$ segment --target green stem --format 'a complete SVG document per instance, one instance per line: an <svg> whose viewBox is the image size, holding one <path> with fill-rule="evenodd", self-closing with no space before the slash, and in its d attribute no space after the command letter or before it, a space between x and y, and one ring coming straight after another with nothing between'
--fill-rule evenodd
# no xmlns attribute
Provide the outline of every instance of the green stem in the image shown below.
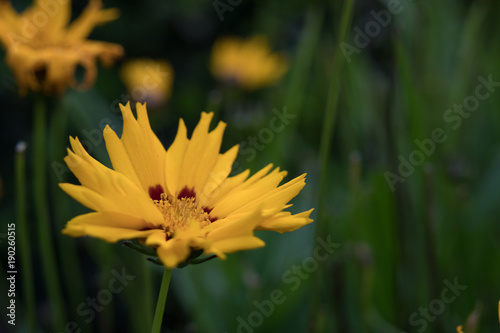
<svg viewBox="0 0 500 333"><path fill-rule="evenodd" d="M298 44L297 50L294 56L292 66L289 77L283 108L286 108L291 115L295 115L294 119L287 125L287 130L277 137L277 143L271 146L274 151L274 155L276 163L280 164L284 162L277 159L283 156L293 156L293 151L296 129L300 122L301 117L305 116L301 112L304 108L305 95L303 92L307 90L311 71L318 48L324 16L324 10L320 6L314 5L310 5L305 16L305 25Z"/></svg>
<svg viewBox="0 0 500 333"><path fill-rule="evenodd" d="M286 100L290 113L298 115L303 108L303 103L305 95L303 92L307 90L308 80L313 62L313 60L318 50L318 45L320 38L324 14L322 9L315 6L310 6L306 15L306 23L293 62L293 67L290 74L289 84L287 90Z"/></svg>
<svg viewBox="0 0 500 333"><path fill-rule="evenodd" d="M66 289L68 293L68 297L71 308L75 308L80 302L86 298L84 288L83 276L81 266L77 254L77 246L73 239L69 237L58 237L57 248L62 267L62 275ZM64 163L63 160L65 152L64 146L61 142L67 142L66 131L68 116L68 107L59 99L58 104L50 116L49 151L48 155L51 162ZM54 170L50 174L50 188L53 202L58 203L54 208L54 219L56 232L64 227L64 224L72 217L70 198L57 185L65 179ZM84 321L77 317L79 326L85 332L89 332L89 325L84 325Z"/></svg>
<svg viewBox="0 0 500 333"><path fill-rule="evenodd" d="M340 93L340 88L341 76L345 58L339 46L341 42L345 41L352 19L354 0L345 0L343 7L341 20L337 38L337 45L333 60L330 86L324 117L320 146L320 166L321 164L319 183L318 210L318 221L316 227L316 231L315 240L319 237L325 237L329 232L327 213L325 213L327 206L325 201L326 191L329 185L328 176L329 154L334 131ZM322 281L325 274L323 267L316 272L318 281L312 285L312 312L316 319L319 312L321 300L325 293L324 289L328 285ZM316 327L317 331L322 328Z"/></svg>
<svg viewBox="0 0 500 333"><path fill-rule="evenodd" d="M26 143L20 142L16 145L15 168L15 179L17 218L18 231L17 236L19 240L20 263L22 268L22 272L21 276L25 297L26 314L29 332L36 332L36 327L35 298L32 264L32 259L29 236L30 232L27 226L26 205L27 200L26 187L26 176L25 159Z"/></svg>
<svg viewBox="0 0 500 333"><path fill-rule="evenodd" d="M151 263L146 260L141 256L141 260L143 267L143 280L144 278L143 284L144 306L143 314L145 318L145 322L151 323L153 310L153 301L152 282Z"/></svg>
<svg viewBox="0 0 500 333"><path fill-rule="evenodd" d="M345 60L340 48L339 46L335 52L332 69L332 76L325 113L322 132L320 147L321 173L320 179L319 204L320 209L325 204L323 201L328 184L327 180L329 155L332 139L334 132L340 92L340 82L342 70ZM350 25L352 18L352 12L354 0L347 0L344 5L341 20L341 24L337 41L340 42L345 40L347 35L347 30ZM323 231L318 226L319 231Z"/></svg>
<svg viewBox="0 0 500 333"><path fill-rule="evenodd" d="M160 294L158 298L157 304L155 312L153 324L151 332L154 333L159 333L161 329L167 295L170 282L171 274L171 270L165 267L161 285Z"/></svg>
<svg viewBox="0 0 500 333"><path fill-rule="evenodd" d="M46 110L43 98L39 95L35 102L34 113L34 132L33 136L34 158L34 177L33 181L34 203L37 219L37 230L45 282L50 302L52 306L52 311L55 325L57 329L63 329L65 321L65 311L63 305L63 300L60 288L61 284L59 278L54 252L54 243L51 232L51 226L49 213L47 196L46 171Z"/></svg>

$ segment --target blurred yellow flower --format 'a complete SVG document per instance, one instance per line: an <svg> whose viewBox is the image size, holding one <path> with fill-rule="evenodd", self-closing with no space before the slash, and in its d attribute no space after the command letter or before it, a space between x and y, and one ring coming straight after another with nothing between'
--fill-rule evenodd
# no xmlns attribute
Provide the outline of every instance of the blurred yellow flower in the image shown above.
<svg viewBox="0 0 500 333"><path fill-rule="evenodd" d="M115 60L123 55L123 48L117 44L86 40L95 26L114 20L118 17L118 11L114 9L103 10L101 0L91 0L80 16L73 22L69 24L71 17L71 1L35 0L33 5L20 14L14 10L10 2L0 0L0 41L6 50L6 62L11 68L17 80L21 94L26 94L29 88L34 91L42 91L46 94L62 94L68 86L85 89L92 86L97 75L96 58L100 59L103 64L107 66L112 65ZM83 82L79 84L75 78L75 70L78 65L82 66L85 71Z"/></svg>
<svg viewBox="0 0 500 333"><path fill-rule="evenodd" d="M125 63L121 71L121 77L127 88L132 99L138 102L147 102L149 106L160 106L168 100L171 94L173 78L174 73L172 67L169 62L163 60L141 59L135 59Z"/></svg>
<svg viewBox="0 0 500 333"><path fill-rule="evenodd" d="M109 242L127 239L138 239L144 244L156 249L156 255L166 267L173 268L202 252L225 259L227 253L265 246L263 241L253 235L253 230L293 231L313 221L309 217L311 210L293 215L285 210L292 205L287 204L305 186L305 174L297 177L283 185L278 186L287 173L269 165L249 178L249 169L235 176L229 177L239 147L235 146L224 153L219 153L226 123L220 122L214 130L208 131L214 113L201 113L201 119L189 140L186 127L181 118L176 138L167 151L151 129L145 105L137 103L137 121L133 115L129 104L121 107L124 124L121 140L108 125L104 130L105 142L114 170L102 165L87 153L78 139L70 138L72 150L64 160L82 185L64 183L59 186L72 197L95 212L77 216L67 223L63 233L72 237L87 236L97 237Z"/></svg>
<svg viewBox="0 0 500 333"><path fill-rule="evenodd" d="M286 59L283 55L272 53L269 47L267 39L262 36L257 36L247 40L234 37L227 37L217 40L213 47L211 58L210 70L217 79L225 83L236 85L248 90L254 90L272 84L283 76L288 68L288 63Z"/></svg>
<svg viewBox="0 0 500 333"><path fill-rule="evenodd" d="M464 333L463 328L463 327L464 326L460 325L455 329L457 329L457 333ZM498 303L498 317L500 323L500 300Z"/></svg>

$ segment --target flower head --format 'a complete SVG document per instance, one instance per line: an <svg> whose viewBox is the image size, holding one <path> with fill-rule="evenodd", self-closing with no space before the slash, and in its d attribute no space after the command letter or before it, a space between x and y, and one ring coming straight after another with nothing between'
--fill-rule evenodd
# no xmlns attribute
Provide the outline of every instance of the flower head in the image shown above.
<svg viewBox="0 0 500 333"><path fill-rule="evenodd" d="M287 61L283 55L272 53L269 47L267 39L262 36L257 36L247 40L243 40L235 37L228 37L219 39L213 47L210 68L213 75L219 80L228 84L233 84L249 90L253 90L259 88L272 84L284 75L288 68Z"/></svg>
<svg viewBox="0 0 500 333"><path fill-rule="evenodd" d="M20 14L15 11L10 2L1 0L0 5L0 42L6 50L6 62L11 68L17 80L21 94L25 94L29 88L34 91L42 91L47 94L62 94L68 86L78 86L82 88L89 88L93 83L97 75L96 58L99 58L104 65L110 65L119 57L123 56L123 48L116 44L86 40L95 26L114 20L118 17L118 11L114 9L103 10L101 0L91 0L81 15L73 22L69 24L71 16L71 1L35 0L33 5ZM78 65L83 67L85 71L85 76L82 83L78 84L75 78L75 70Z"/></svg>
<svg viewBox="0 0 500 333"><path fill-rule="evenodd" d="M154 248L161 262L169 268L175 267L187 260L194 253L204 252L224 259L227 253L265 246L263 241L253 235L254 230L293 231L313 221L309 217L312 210L293 215L283 210L291 206L287 203L299 193L305 184L305 174L278 186L287 173L269 165L249 178L249 169L235 176L229 177L238 149L237 145L224 153L220 153L221 142L226 123L220 122L214 130L208 131L214 113L201 113L201 119L189 140L186 127L181 118L176 138L167 151L151 129L145 105L137 103L137 120L133 115L129 104L121 107L124 123L123 133L121 139L109 126L104 129L106 147L114 169L108 168L91 157L84 149L78 139L70 138L72 150L68 149L67 164L82 185L60 184L61 188L75 199L95 212L77 216L67 223L63 233L74 237L83 236L93 236L111 242L128 239L138 239L140 243Z"/></svg>
<svg viewBox="0 0 500 333"><path fill-rule="evenodd" d="M138 102L147 102L149 106L160 106L167 101L171 94L173 78L173 69L169 62L163 60L141 59L135 59L125 63L121 71L121 76L132 98Z"/></svg>

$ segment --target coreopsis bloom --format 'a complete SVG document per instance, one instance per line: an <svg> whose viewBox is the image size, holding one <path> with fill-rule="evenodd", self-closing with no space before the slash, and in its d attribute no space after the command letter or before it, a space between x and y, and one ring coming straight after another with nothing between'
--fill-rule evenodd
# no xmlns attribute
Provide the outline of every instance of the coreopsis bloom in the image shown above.
<svg viewBox="0 0 500 333"><path fill-rule="evenodd" d="M458 326L457 327L457 333L464 333L463 328L463 327L464 326L460 325ZM500 321L500 302L499 300L498 307L498 313L499 323Z"/></svg>
<svg viewBox="0 0 500 333"><path fill-rule="evenodd" d="M305 184L305 174L279 186L287 173L269 165L249 178L249 169L235 176L229 177L238 149L237 145L224 153L220 153L221 142L226 124L221 121L214 130L208 131L214 113L202 113L200 121L189 140L184 122L180 120L177 134L171 146L166 150L150 127L145 105L137 103L137 120L133 115L129 104L121 107L124 125L121 138L108 126L103 130L104 138L113 169L104 166L87 153L78 139L70 138L72 150L68 149L65 161L82 185L60 184L61 188L75 199L95 212L77 216L67 223L63 233L72 237L87 236L97 237L109 242L138 238L140 244L153 248L160 261L167 267L173 268L202 252L225 259L227 253L265 246L263 241L253 235L254 230L293 231L313 221L309 217L312 210L292 215L284 210L291 206L287 203L299 193Z"/></svg>
<svg viewBox="0 0 500 333"><path fill-rule="evenodd" d="M103 10L101 0L91 0L80 16L73 22L69 24L71 17L71 1L35 0L33 5L20 14L13 8L10 2L0 0L0 42L6 50L6 62L12 70L18 83L21 94L26 94L27 90L42 91L46 94L62 94L68 86L84 89L92 86L97 75L96 60L98 57L104 65L109 66L119 57L123 56L123 48L118 44L86 40L95 26L114 20L118 17L118 11L114 9ZM80 65L85 71L83 80L80 84L75 78L75 68Z"/></svg>
<svg viewBox="0 0 500 333"><path fill-rule="evenodd" d="M168 100L171 94L173 78L174 73L171 64L164 60L142 59L135 59L125 63L121 71L121 77L127 88L132 99L138 102L147 102L149 106L161 106Z"/></svg>
<svg viewBox="0 0 500 333"><path fill-rule="evenodd" d="M288 63L286 59L283 55L271 52L266 38L262 36L258 36L245 40L234 37L227 37L217 40L214 45L212 51L210 69L213 75L219 80L227 84L236 85L248 90L254 90L274 83L284 75L288 68Z"/></svg>

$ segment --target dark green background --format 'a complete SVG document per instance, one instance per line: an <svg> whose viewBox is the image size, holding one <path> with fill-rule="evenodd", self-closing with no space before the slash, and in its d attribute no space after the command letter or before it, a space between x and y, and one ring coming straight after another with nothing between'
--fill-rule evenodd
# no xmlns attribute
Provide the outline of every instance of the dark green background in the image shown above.
<svg viewBox="0 0 500 333"><path fill-rule="evenodd" d="M277 108L297 116L249 162L248 155L239 155L238 164L254 172L271 162L290 172L287 181L307 171L307 184L290 209L295 213L315 207L314 223L290 234L257 233L267 244L265 248L229 255L228 261L213 261L173 272L163 328L169 332L236 332L239 317L246 320L257 308L254 302L265 303L275 288L284 292L285 299L253 332L403 332L454 332L457 325L463 324L476 306L480 310L478 332L498 331L497 304L500 297L499 277L500 131L500 92L495 90L455 130L443 117L446 111L475 93L479 75L500 82L500 41L499 6L495 1L401 1L402 12L391 16L391 22L337 72L333 61L342 55L338 37L343 1L242 1L220 19L211 1L145 1L105 1L105 8L119 7L121 18L95 30L90 38L123 44L128 58L149 57L170 60L175 71L172 97L167 106L150 110L151 125L166 147L172 142L180 116L192 132L201 111L217 107L217 119L228 123L223 145L223 151L267 128ZM143 257L119 244L110 245L95 239L73 239L59 234L67 219L86 211L56 187L57 177L49 166L50 209L68 320L75 320L83 332L149 332L154 304L144 304L144 290L151 288L155 303L161 277L161 268L151 265L153 276L151 285L143 275ZM40 262L30 183L33 170L31 144L33 94L20 98L10 70L0 61L0 149L3 196L0 202L0 217L4 234L8 224L16 221L14 205L14 146L19 140L27 141L29 230L20 231L30 234L34 261L39 332L64 332L64 328L53 326ZM286 53L290 61L290 71L276 85L250 93L223 87L212 78L208 68L211 46L218 37L230 34L245 37L266 33L274 50ZM69 135L83 137L86 132L99 133L103 118L120 132L121 124L115 101L127 102L125 87L119 79L120 62L110 69L101 69L94 88L84 93L70 91L59 101L50 101L50 121L68 123L58 147L52 148L49 163L62 163ZM93 297L123 268L136 277L88 325L75 309L88 297ZM397 174L401 156L406 160L419 149L414 140L430 139L435 128L442 128L447 138L407 177L392 190L386 179L387 171ZM298 289L282 275L314 254L318 236L341 245L313 272L302 278ZM385 9L384 1L356 1L346 43L354 45L355 29L374 21L371 12ZM332 84L336 79L339 99L326 170L322 166L319 147L326 138L322 131L326 113L331 111ZM432 320L423 320L420 311L442 297L446 282L456 280L467 287ZM0 331L23 332L23 289L19 288L16 331L6 324L6 316L0 315ZM109 166L104 144L97 144L90 154ZM2 266L0 308L5 309L5 280ZM6 241L1 241L2 265L6 262ZM68 246L76 246L77 258L68 258ZM87 1L74 1L76 15ZM62 180L77 183L72 174L64 173ZM326 190L320 207L319 188L322 183ZM16 9L23 9L27 1L15 2ZM81 284L70 278L77 271ZM222 96L218 104L212 96Z"/></svg>

